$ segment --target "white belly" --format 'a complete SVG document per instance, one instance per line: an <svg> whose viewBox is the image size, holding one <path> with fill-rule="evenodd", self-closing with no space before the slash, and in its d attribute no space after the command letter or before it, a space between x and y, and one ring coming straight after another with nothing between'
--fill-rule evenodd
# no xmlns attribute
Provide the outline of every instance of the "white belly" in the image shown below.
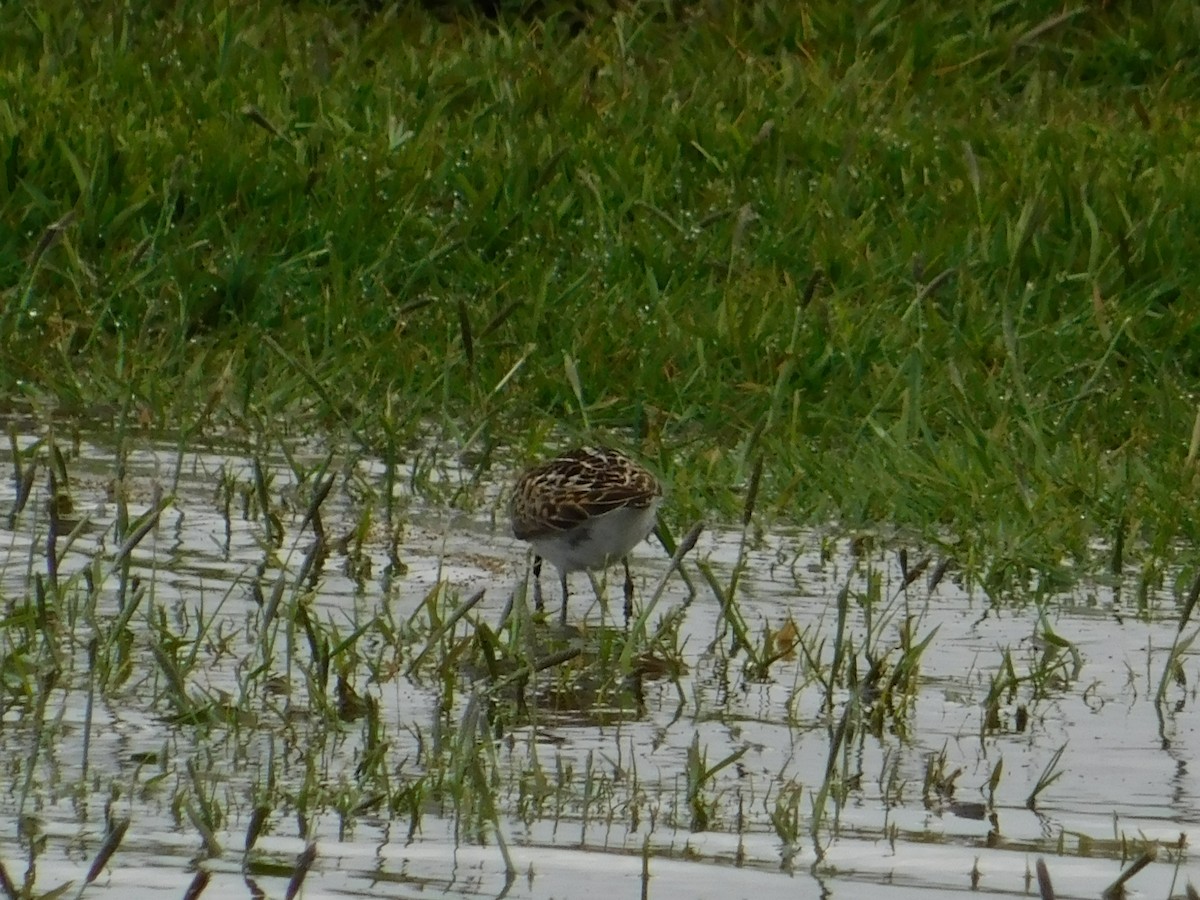
<svg viewBox="0 0 1200 900"><path fill-rule="evenodd" d="M610 511L594 517L568 531L541 536L531 541L536 553L564 572L601 568L624 557L653 530L656 520L657 501L643 510L627 507Z"/></svg>

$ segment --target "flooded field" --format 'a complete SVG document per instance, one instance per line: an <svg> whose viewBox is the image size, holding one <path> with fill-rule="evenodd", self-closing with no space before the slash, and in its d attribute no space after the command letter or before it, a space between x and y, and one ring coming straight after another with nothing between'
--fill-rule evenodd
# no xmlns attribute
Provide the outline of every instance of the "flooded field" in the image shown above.
<svg viewBox="0 0 1200 900"><path fill-rule="evenodd" d="M312 441L248 451L150 441L13 420L0 463L0 890L33 898L56 890L109 896L508 897L817 897L1038 896L1036 861L1043 858L1058 897L1098 897L1127 871L1130 897L1183 897L1200 873L1189 849L1200 819L1195 627L1184 623L1192 573L1169 573L1145 587L1140 573L1016 598L985 596L942 553L831 532L707 523L677 572L654 539L634 551L640 618L624 623L615 568L602 606L586 576L575 574L567 628L558 626L555 578L547 577L547 619L532 616L528 549L509 535L502 492L511 471L426 445L390 465Z"/></svg>

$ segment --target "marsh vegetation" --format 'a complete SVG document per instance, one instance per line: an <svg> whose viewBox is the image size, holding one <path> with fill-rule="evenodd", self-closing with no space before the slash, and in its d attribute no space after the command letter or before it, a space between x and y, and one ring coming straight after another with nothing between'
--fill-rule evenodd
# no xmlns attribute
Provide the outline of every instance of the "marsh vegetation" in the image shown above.
<svg viewBox="0 0 1200 900"><path fill-rule="evenodd" d="M1200 225L1196 147L1200 28L1192 4L782 3L501 4L487 17L456 5L47 3L0 5L0 374L6 432L0 562L0 889L16 897L70 891L332 893L434 889L513 896L794 892L926 894L930 888L1095 896L1125 875L1146 897L1185 892L1195 800L1193 730L1200 357L1195 311ZM503 494L517 468L556 447L598 438L631 450L667 484L663 541L638 548L633 621L578 582L565 628L533 614L524 548L505 531Z"/></svg>
<svg viewBox="0 0 1200 900"><path fill-rule="evenodd" d="M35 438L29 420L13 424L2 503L11 523L1 569L2 751L6 759L0 856L16 896L36 896L97 876L111 889L286 893L316 879L321 893L356 893L359 881L425 885L453 892L588 896L573 880L588 871L597 897L628 884L701 896L713 862L777 897L801 874L837 893L888 878L898 897L932 886L1024 894L1037 856L1050 856L1058 886L1095 895L1131 864L1160 897L1185 876L1192 754L1189 617L1199 588L1165 587L1139 596L1137 578L1043 592L1020 603L994 603L956 562L924 548L890 545L873 535L747 526L691 530L673 558L648 543L637 552L638 616L624 623L616 583L610 609L578 590L568 626L533 612L525 547L495 527L505 513L496 484L479 481L451 447L428 443L382 461L308 442L265 446L253 456L123 435L114 446L54 426Z"/></svg>

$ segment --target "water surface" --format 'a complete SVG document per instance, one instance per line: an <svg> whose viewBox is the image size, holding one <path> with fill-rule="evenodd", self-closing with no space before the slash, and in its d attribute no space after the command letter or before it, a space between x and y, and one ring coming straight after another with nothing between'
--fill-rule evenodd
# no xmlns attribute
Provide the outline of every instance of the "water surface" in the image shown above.
<svg viewBox="0 0 1200 900"><path fill-rule="evenodd" d="M44 424L13 420L22 465L0 452L0 514L14 507L21 473L38 460L31 498L0 534L2 716L0 720L0 859L18 888L29 872L38 893L85 879L111 821L129 820L122 842L87 891L136 898L183 893L200 872L206 896L283 896L304 847L317 849L303 885L304 896L713 897L908 897L981 891L996 896L1036 896L1032 864L1044 856L1060 896L1097 896L1149 844L1158 858L1130 882L1140 896L1165 898L1199 876L1186 848L1197 830L1195 650L1186 649L1160 703L1155 700L1179 626L1175 577L1134 606L1135 589L1086 584L1044 598L986 598L951 567L931 586L942 553L908 546L910 566L930 553L929 568L905 588L897 544L787 527L760 533L709 523L680 576L672 576L648 627L676 615L678 660L642 678L637 690L596 695L587 659L624 635L616 576L607 611L584 576L574 576L569 633L528 621L540 653L580 646L579 661L540 672L526 687L526 709L486 718L470 752L455 749L492 680L474 658L481 628L499 630L524 603L528 550L506 532L501 469L479 483L448 447L420 446L396 469L390 504L384 463L309 441L257 453L130 437L123 459L109 435L55 430L68 481L60 480L57 589L47 561L51 458ZM756 645L793 622L803 645L760 672L749 665L700 566L723 588L741 568L735 603ZM429 784L432 759L477 760L494 800L499 825ZM882 709L867 672L873 660L890 679L903 660L907 645L928 639L909 693ZM122 592L118 496L132 521L166 497L158 523L134 549ZM412 666L432 627L477 590L485 594L424 660L460 654L462 664ZM652 540L637 549L633 565L643 601L667 569L667 554ZM333 484L319 511L330 553L304 568L315 538L306 516L324 464ZM838 595L849 597L841 644L858 677L825 687L838 636ZM687 773L741 755L703 780L699 823ZM257 807L265 810L263 831L248 854L246 832ZM828 788L819 825L812 827L823 784ZM507 878L499 836L518 874ZM1010 685L988 704L995 681ZM329 671L314 664L324 646Z"/></svg>

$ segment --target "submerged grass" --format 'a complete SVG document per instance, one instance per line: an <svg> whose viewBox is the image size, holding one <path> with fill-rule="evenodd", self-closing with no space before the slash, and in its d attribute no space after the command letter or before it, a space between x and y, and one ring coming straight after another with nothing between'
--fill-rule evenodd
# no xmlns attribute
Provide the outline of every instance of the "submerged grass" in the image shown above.
<svg viewBox="0 0 1200 900"><path fill-rule="evenodd" d="M957 718L968 704L938 705L921 676L947 619L929 620L929 603L947 571L931 554L871 553L865 540L840 555L820 547L805 564L831 570L818 616L755 635L749 622L788 615L788 601L762 606L750 490L740 528L725 529L724 561L692 559L702 528L665 536L673 551L644 582L638 617L573 626L554 626L536 617L519 576L491 577L484 589L459 590L437 562L431 584L412 585L403 572L371 572L371 560L397 557L396 531L414 527L419 514L383 522L396 499L365 487L357 445L282 450L267 440L240 462L209 454L183 462L172 443L157 445L183 472L163 475L160 457L139 462L129 439L88 459L52 425L15 455L9 495L23 504L5 557L0 628L0 741L11 750L7 796L14 821L34 830L62 815L66 797L78 830L99 849L82 889L141 849L153 828L193 836L190 896L200 895L233 869L255 893L260 879L285 896L341 867L332 857L357 831L397 822L409 841L493 847L510 887L521 855L575 843L588 850L640 847L647 865L706 853L703 836L737 835L739 855L762 859L762 834L778 837L778 863L790 873L804 860L822 877L842 871L825 854L842 838L979 841L980 849L1127 859L1154 843L1114 816L1112 838L1065 829L1057 795L1073 776L1066 743L1055 743L1037 780L1015 805L1047 817L1043 828L1021 834L1012 799L1023 775L1002 758L1046 744L1054 709L1072 698L1085 660L1062 619L1054 627L1042 606L1023 611L1035 634L1027 654L1004 646L997 674L954 672L955 689L978 697L979 747L962 754L963 732L931 751L916 716L921 704ZM989 822L986 837L894 825L863 825L862 809L877 804L904 813ZM1165 679L1154 705L1164 730L1184 711L1188 687ZM33 833L23 897L53 885L34 865L48 843ZM43 540L67 527L67 510L93 522L74 542ZM1158 652L1170 670L1184 672L1191 659L1168 639ZM687 589L680 567L704 568L710 595ZM1182 637L1195 599L1192 591L1183 617L1168 630ZM223 561L212 581L194 575L215 558ZM85 737L78 741L75 706L83 706ZM365 538L363 522L382 525Z"/></svg>
<svg viewBox="0 0 1200 900"><path fill-rule="evenodd" d="M0 385L13 399L194 434L316 427L352 433L365 450L390 458L432 423L489 462L496 444L533 448L549 438L626 428L669 479L681 520L712 508L732 518L761 460L760 516L910 528L943 540L995 596L1102 564L1093 541L1116 536L1124 557L1161 559L1196 541L1195 382L1200 365L1194 309L1200 223L1196 151L1200 24L1193 4L958 3L647 2L631 5L501 4L495 17L400 3L374 13L354 4L281 3L87 7L58 1L0 7Z"/></svg>

